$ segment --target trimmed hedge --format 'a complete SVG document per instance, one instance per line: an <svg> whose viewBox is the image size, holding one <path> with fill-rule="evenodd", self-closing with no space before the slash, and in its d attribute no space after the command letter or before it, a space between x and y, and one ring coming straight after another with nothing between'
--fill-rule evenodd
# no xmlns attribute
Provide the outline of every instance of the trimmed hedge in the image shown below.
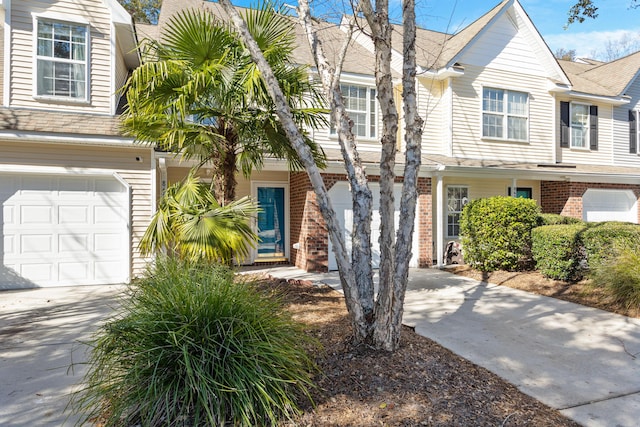
<svg viewBox="0 0 640 427"><path fill-rule="evenodd" d="M534 200L528 199L498 196L494 197L473 200L463 208L460 220L460 232L464 258L466 262L482 271L492 271L500 269L512 271L532 268L531 245L531 230L538 224L539 208Z"/></svg>
<svg viewBox="0 0 640 427"><path fill-rule="evenodd" d="M544 213L539 215L538 225L542 226L547 225L577 224L583 223L583 221L577 218L570 217L557 214Z"/></svg>
<svg viewBox="0 0 640 427"><path fill-rule="evenodd" d="M617 222L603 222L599 223L591 223L583 233L582 240L587 254L588 268L593 269L597 268L610 257L615 255L616 249L623 250L640 251L640 226L636 224Z"/></svg>
<svg viewBox="0 0 640 427"><path fill-rule="evenodd" d="M546 225L532 229L532 253L538 270L545 276L554 279L568 281L576 280L582 277L582 268L586 257L583 248L581 237L586 228L586 224L567 224L563 225Z"/></svg>

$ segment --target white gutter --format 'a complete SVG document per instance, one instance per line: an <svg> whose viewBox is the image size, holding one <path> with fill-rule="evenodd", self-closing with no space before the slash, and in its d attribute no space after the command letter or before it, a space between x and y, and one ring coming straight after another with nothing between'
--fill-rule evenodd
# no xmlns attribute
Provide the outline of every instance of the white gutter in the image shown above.
<svg viewBox="0 0 640 427"><path fill-rule="evenodd" d="M110 137L86 135L68 135L62 136L58 133L45 133L25 131L0 131L0 136L4 139L12 139L27 142L61 142L73 144L94 145L127 146L134 146L134 139L130 138L114 136ZM142 149L143 145L136 145Z"/></svg>
<svg viewBox="0 0 640 427"><path fill-rule="evenodd" d="M456 67L449 67L443 68L436 70L426 70L419 66L417 70L417 75L420 77L426 77L431 78L437 80L442 80L453 77L459 77L464 75L464 69Z"/></svg>

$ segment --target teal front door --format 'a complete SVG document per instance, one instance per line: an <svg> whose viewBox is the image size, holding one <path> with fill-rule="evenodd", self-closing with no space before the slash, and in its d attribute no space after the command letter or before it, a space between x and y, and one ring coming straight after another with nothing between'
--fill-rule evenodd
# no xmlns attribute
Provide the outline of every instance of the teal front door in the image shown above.
<svg viewBox="0 0 640 427"><path fill-rule="evenodd" d="M258 259L263 258L281 258L285 257L285 189L281 187L257 187L257 198L259 206L261 210L258 215L257 223L259 240L257 254Z"/></svg>

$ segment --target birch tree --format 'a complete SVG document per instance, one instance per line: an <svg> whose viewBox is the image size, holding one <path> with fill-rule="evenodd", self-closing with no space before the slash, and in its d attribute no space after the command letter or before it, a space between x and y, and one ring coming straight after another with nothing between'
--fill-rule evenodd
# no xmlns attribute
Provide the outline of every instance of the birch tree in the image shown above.
<svg viewBox="0 0 640 427"><path fill-rule="evenodd" d="M420 164L422 121L417 112L416 90L415 37L415 0L403 0L403 60L402 94L405 123L405 167L400 209L400 221L397 231L394 222L394 173L397 141L398 113L394 100L391 67L391 29L388 0L376 0L375 5L369 0L361 0L352 6L363 13L375 47L375 76L378 99L382 113L383 129L381 136L380 185L380 200L381 234L379 240L381 252L379 291L374 292L371 258L371 231L372 197L366 174L362 165L340 90L340 73L353 28L355 17L350 20L340 58L335 65L328 62L312 20L308 0L298 0L298 18L306 33L326 97L329 101L349 181L351 185L354 217L351 258L347 253L345 241L319 170L312 161L308 148L302 142L302 135L292 118L284 97L267 63L238 13L228 0L219 0L245 43L266 82L277 109L277 113L290 140L303 162L314 190L332 242L353 330L354 344L392 351L399 345L404 298L406 289L417 198L417 181Z"/></svg>

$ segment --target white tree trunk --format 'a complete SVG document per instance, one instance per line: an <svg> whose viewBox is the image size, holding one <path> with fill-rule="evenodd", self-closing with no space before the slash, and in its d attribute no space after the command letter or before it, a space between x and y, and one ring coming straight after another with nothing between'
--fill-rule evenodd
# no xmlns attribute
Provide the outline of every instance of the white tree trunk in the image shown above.
<svg viewBox="0 0 640 427"><path fill-rule="evenodd" d="M282 124L286 134L300 158L306 170L317 198L318 206L322 213L326 223L329 235L333 244L341 282L346 297L355 302L347 307L354 324L366 323L366 316L360 301L357 288L353 286L354 281L354 274L346 250L344 238L331 203L319 169L316 165L310 150L304 142L303 136L295 123L285 97L270 66L249 31L246 24L229 0L219 0L220 4L230 18L260 71L276 107L276 112Z"/></svg>
<svg viewBox="0 0 640 427"><path fill-rule="evenodd" d="M342 66L352 34L352 22L350 25L335 68L331 67L326 58L321 43L313 27L308 0L299 0L297 13L308 39L321 83L329 101L334 124L336 128L347 175L351 186L353 217L352 250L352 263L355 283L349 285L355 287L358 301L351 301L350 296L346 295L347 307L357 304L361 305L364 315L363 322L353 321L355 342L367 342L371 333L374 299L371 242L372 194L368 186L367 177L358 153L352 128L353 124L345 108L340 87L340 75Z"/></svg>
<svg viewBox="0 0 640 427"><path fill-rule="evenodd" d="M415 69L415 0L403 0L404 39L403 100L406 122L406 160L401 205L400 222L396 237L394 219L394 172L397 141L398 115L393 95L393 84L391 70L391 28L388 15L388 0L377 0L375 12L369 0L361 0L359 5L366 18L372 34L375 50L377 95L383 118L380 188L381 235L379 241L381 250L380 283L378 294L374 301L371 261L371 227L372 195L367 183L367 178L358 153L350 119L343 103L339 81L342 64L350 36L349 32L336 67L332 68L327 61L312 24L308 0L299 0L298 16L305 29L323 87L331 106L333 120L336 127L347 174L351 186L354 217L352 258L353 266L349 263L342 232L337 221L319 170L293 119L285 98L268 64L248 31L245 23L228 0L219 0L245 43L264 78L277 109L277 113L290 140L303 162L317 197L319 208L325 220L334 249L356 344L369 344L376 348L392 351L398 347L400 335L404 298L407 281L417 197L417 183L420 160L422 121L417 111Z"/></svg>

